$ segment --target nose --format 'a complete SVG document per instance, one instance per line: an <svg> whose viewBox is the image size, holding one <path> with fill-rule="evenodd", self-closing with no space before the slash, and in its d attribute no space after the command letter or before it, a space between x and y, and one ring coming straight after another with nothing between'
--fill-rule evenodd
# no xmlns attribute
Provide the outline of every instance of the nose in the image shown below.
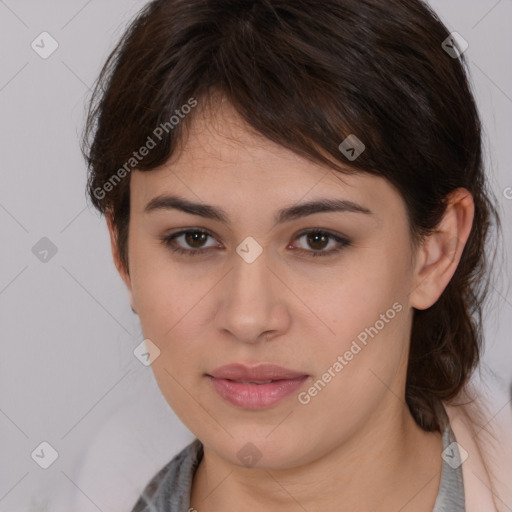
<svg viewBox="0 0 512 512"><path fill-rule="evenodd" d="M235 253L233 267L224 280L218 301L214 325L226 335L241 342L248 343L255 343L272 339L287 331L290 324L290 316L286 301L285 285L276 276L276 271L270 268L265 249L256 260L249 263Z"/></svg>

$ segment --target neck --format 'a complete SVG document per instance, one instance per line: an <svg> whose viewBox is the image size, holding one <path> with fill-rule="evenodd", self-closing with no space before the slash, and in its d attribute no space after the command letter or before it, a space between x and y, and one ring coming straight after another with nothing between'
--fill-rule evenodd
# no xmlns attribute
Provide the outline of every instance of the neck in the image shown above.
<svg viewBox="0 0 512 512"><path fill-rule="evenodd" d="M305 510L309 512L325 511L361 512L379 510L399 510L403 512L430 512L433 508L439 488L442 464L441 454L442 442L441 434L424 432L415 422L408 409L391 395L392 400L381 409L394 405L394 415L387 413L366 422L366 426L358 431L330 452L305 465L291 468L268 469L246 468L234 465L222 458L205 446L203 459L196 472L192 486L191 507L201 512L215 512L223 510L235 510L245 512L263 509L283 512Z"/></svg>

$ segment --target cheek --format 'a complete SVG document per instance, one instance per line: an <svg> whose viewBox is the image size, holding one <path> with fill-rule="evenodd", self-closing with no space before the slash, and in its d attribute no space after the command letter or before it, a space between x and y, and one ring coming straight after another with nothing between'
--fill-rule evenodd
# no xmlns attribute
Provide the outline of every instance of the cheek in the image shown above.
<svg viewBox="0 0 512 512"><path fill-rule="evenodd" d="M326 438L342 434L346 436L361 427L373 411L378 410L379 406L394 389L396 394L400 393L396 379L407 359L409 317L397 289L392 294L387 287L378 288L371 286L372 280L363 283L355 278L355 283L349 282L338 292L330 294L323 311L334 333L322 336L322 341L309 349L317 372L309 386L299 398L304 420L310 427L324 433Z"/></svg>
<svg viewBox="0 0 512 512"><path fill-rule="evenodd" d="M408 320L405 307L400 301L394 301L381 298L368 297L366 301L355 305L351 302L347 302L332 313L337 315L332 323L334 335L323 336L323 343L317 345L314 350L315 364L318 373L315 377L327 383L334 393L342 393L346 399L354 404L370 390L374 390L379 378L384 382L390 382L404 360L408 346L407 339Z"/></svg>
<svg viewBox="0 0 512 512"><path fill-rule="evenodd" d="M345 411L359 408L363 402L367 408L387 389L383 382L389 384L395 377L400 367L406 360L410 320L407 314L408 275L406 269L406 253L402 257L383 251L370 251L353 262L327 283L323 283L311 297L313 309L317 308L321 317L331 329L323 329L322 342L314 346L315 366L320 373L315 377L320 380L316 388L323 390L316 395L312 408L329 408L332 403L342 404Z"/></svg>
<svg viewBox="0 0 512 512"><path fill-rule="evenodd" d="M194 433L198 424L206 424L213 432L217 426L205 413L199 405L201 399L198 395L200 376L205 369L205 337L208 321L204 307L204 296L213 285L206 280L200 282L192 281L167 262L159 265L154 258L152 265L148 264L138 268L133 284L139 318L144 337L153 341L160 350L160 354L151 365L157 383L165 399L184 424Z"/></svg>
<svg viewBox="0 0 512 512"><path fill-rule="evenodd" d="M201 320L201 299L210 287L207 282L193 283L167 261L162 261L161 257L147 257L141 258L133 257L133 271L132 284L138 315L144 338L150 339L160 349L160 354L151 365L158 385L169 404L180 415L187 415L190 408L190 398L183 389L193 390L204 360L201 354L201 344L204 337L206 320Z"/></svg>
<svg viewBox="0 0 512 512"><path fill-rule="evenodd" d="M132 290L141 324L145 336L165 342L166 338L172 336L173 331L181 325L186 324L188 312L193 312L195 306L201 299L201 289L190 282L179 267L172 261L168 252L162 248L161 242L154 240L145 240L134 236L131 241L130 264Z"/></svg>
<svg viewBox="0 0 512 512"><path fill-rule="evenodd" d="M369 250L365 253L361 251L357 258L347 261L346 267L341 269L328 280L319 284L311 298L315 307L332 331L327 338L333 340L329 347L335 345L338 350L346 346L361 333L365 332L377 323L378 330L390 332L389 325L396 324L397 308L405 312L409 281L406 269L406 255L401 257L386 252L385 247L380 250ZM381 329L383 321L386 329Z"/></svg>
<svg viewBox="0 0 512 512"><path fill-rule="evenodd" d="M197 350L202 334L207 327L208 321L204 307L204 297L210 287L207 282L197 283L185 280L176 273L167 271L161 272L156 269L145 276L139 275L140 281L136 288L138 313L144 336L154 340L162 351L162 355L186 357L187 353L192 353Z"/></svg>

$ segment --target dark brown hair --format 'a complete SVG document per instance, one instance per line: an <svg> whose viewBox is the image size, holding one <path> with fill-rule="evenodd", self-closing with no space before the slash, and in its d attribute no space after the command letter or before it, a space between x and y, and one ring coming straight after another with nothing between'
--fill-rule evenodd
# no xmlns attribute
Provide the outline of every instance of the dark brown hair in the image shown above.
<svg viewBox="0 0 512 512"><path fill-rule="evenodd" d="M97 210L112 217L123 267L128 271L127 241L130 207L129 170L151 171L172 156L194 116L193 101L204 104L217 93L223 94L256 132L306 158L342 172L364 172L383 177L399 190L407 207L412 240L417 243L437 226L445 210L447 194L462 186L471 192L475 205L474 225L454 276L435 306L414 313L405 399L416 422L426 431L441 430L440 401L453 399L464 387L478 362L482 339L482 304L488 290L486 249L492 217L499 221L483 171L480 120L468 81L463 55L451 55L442 47L450 32L424 2L417 0L156 0L147 4L128 28L104 66L95 86L81 148L89 166L88 195ZM337 147L351 133L365 143L365 151L350 163ZM142 147L150 148L142 157L138 151Z"/></svg>

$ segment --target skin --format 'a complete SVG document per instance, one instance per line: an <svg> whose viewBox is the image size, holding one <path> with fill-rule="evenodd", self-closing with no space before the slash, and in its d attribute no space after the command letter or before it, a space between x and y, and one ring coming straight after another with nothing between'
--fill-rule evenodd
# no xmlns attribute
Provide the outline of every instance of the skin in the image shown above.
<svg viewBox="0 0 512 512"><path fill-rule="evenodd" d="M147 172L133 171L130 184L131 200L127 273L120 263L112 221L108 218L114 260L129 291L133 309L138 313L145 338L149 338L162 351L152 366L158 385L172 409L204 445L204 457L193 480L191 506L200 512L226 510L335 511L431 511L438 493L442 463L442 435L424 432L415 423L404 401L406 372L413 308L426 309L436 302L455 271L472 225L474 206L470 193L463 189L453 192L439 229L418 246L413 248L403 198L385 179L365 174L344 175L306 160L252 132L225 100L211 108L197 111L181 150L160 168ZM224 364L239 362L250 366L262 362L274 363L312 376L299 391L307 390L350 346L353 340L397 302L404 308L306 405L299 403L296 392L266 410L242 410L223 400L213 389L205 374ZM318 198L350 199L373 213L321 212L280 224L274 222L275 212L284 207ZM223 208L229 217L229 224L172 209L144 212L145 204L160 194L171 194ZM166 235L192 227L209 230L213 236L198 242L181 236L174 245L189 249L210 248L202 255L189 256L176 254L160 240ZM345 236L351 243L330 256L310 257L307 252L328 251L340 245L329 237L323 244L297 234L314 227ZM251 264L243 260L234 249L250 235L264 250ZM261 457L255 467L246 467L236 455L250 441Z"/></svg>

